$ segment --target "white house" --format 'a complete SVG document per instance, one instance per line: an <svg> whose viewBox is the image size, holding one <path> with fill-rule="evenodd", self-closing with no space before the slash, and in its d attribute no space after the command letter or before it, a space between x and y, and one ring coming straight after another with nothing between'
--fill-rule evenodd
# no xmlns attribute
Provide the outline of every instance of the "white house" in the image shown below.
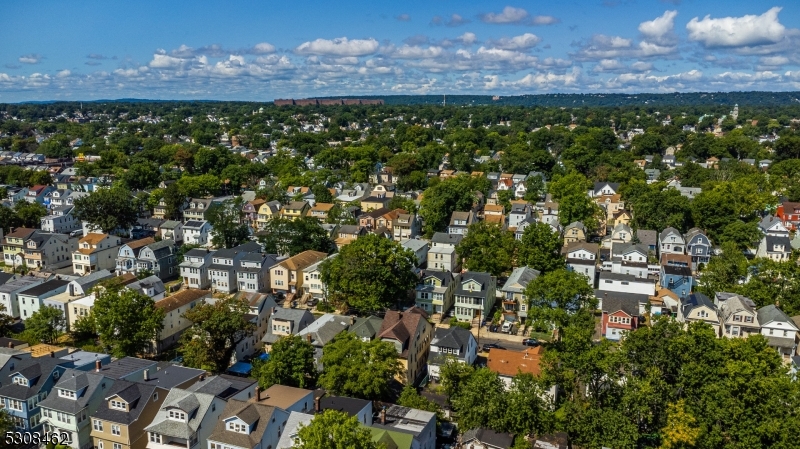
<svg viewBox="0 0 800 449"><path fill-rule="evenodd" d="M655 281L644 278L638 278L632 275L604 272L600 272L598 289L602 291L639 294L654 295L655 291Z"/></svg>
<svg viewBox="0 0 800 449"><path fill-rule="evenodd" d="M183 229L184 244L189 244L203 246L208 246L210 241L209 239L212 228L212 226L206 221L189 220L184 224Z"/></svg>
<svg viewBox="0 0 800 449"><path fill-rule="evenodd" d="M428 371L431 377L436 379L440 378L440 367L449 356L460 362L469 365L473 365L477 357L478 348L477 341L470 331L459 327L453 327L446 329L437 327L430 345L430 351L428 357Z"/></svg>
<svg viewBox="0 0 800 449"><path fill-rule="evenodd" d="M768 339L769 345L777 350L785 361L795 354L797 346L796 341L796 337L799 330L791 318L782 311L775 305L768 305L757 310L757 317L758 321L761 326L761 334Z"/></svg>

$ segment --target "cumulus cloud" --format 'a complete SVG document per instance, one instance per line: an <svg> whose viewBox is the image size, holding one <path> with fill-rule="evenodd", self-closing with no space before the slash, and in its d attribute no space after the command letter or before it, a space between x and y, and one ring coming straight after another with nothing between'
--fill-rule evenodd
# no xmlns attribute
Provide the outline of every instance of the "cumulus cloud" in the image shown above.
<svg viewBox="0 0 800 449"><path fill-rule="evenodd" d="M595 35L588 41L578 45L579 49L574 55L577 59L593 61L620 59L634 59L660 57L672 57L678 53L677 38L674 32L674 21L677 11L666 11L663 15L653 20L640 23L638 29L642 36L640 41L635 44L634 40L617 36L610 36L601 34Z"/></svg>
<svg viewBox="0 0 800 449"><path fill-rule="evenodd" d="M18 61L25 64L37 64L41 61L42 57L41 55L37 54L26 54L28 55L19 56Z"/></svg>
<svg viewBox="0 0 800 449"><path fill-rule="evenodd" d="M268 54L273 53L277 50L274 45L264 42L259 43L252 47L248 53L253 54Z"/></svg>
<svg viewBox="0 0 800 449"><path fill-rule="evenodd" d="M778 13L783 9L780 7L774 7L760 15L747 15L740 17L711 18L708 14L702 20L697 17L690 20L686 25L689 39L700 43L707 48L746 47L774 44L782 40L786 32L786 28L778 21Z"/></svg>
<svg viewBox="0 0 800 449"><path fill-rule="evenodd" d="M345 56L363 56L375 53L379 46L378 41L372 38L366 39L354 39L350 40L346 37L342 37L330 40L326 39L319 39L301 44L294 50L299 54L322 55Z"/></svg>
<svg viewBox="0 0 800 449"><path fill-rule="evenodd" d="M673 10L671 11L667 11L661 16L653 20L642 22L637 29L643 34L645 40L657 43L671 43L675 41L674 30L674 20L678 13L677 11Z"/></svg>
<svg viewBox="0 0 800 449"><path fill-rule="evenodd" d="M399 21L406 22L410 21L411 19L410 15L408 14L401 14L395 17L395 19Z"/></svg>
<svg viewBox="0 0 800 449"><path fill-rule="evenodd" d="M60 78L63 78L68 77L72 74L70 70L65 69L60 71L59 71L56 76Z"/></svg>
<svg viewBox="0 0 800 449"><path fill-rule="evenodd" d="M453 13L449 18L444 18L441 16L434 16L430 24L436 26L443 25L450 27L455 27L470 23L470 20L465 18L458 14Z"/></svg>
<svg viewBox="0 0 800 449"><path fill-rule="evenodd" d="M523 33L525 34L508 38L501 38L497 40L491 41L491 44L498 48L510 50L523 50L533 48L541 42L541 38L531 33Z"/></svg>
<svg viewBox="0 0 800 449"><path fill-rule="evenodd" d="M559 19L552 16L542 15L536 16L532 16L524 9L510 6L506 6L501 12L497 13L492 12L479 15L480 20L485 23L494 24L521 25L551 25L559 22Z"/></svg>
<svg viewBox="0 0 800 449"><path fill-rule="evenodd" d="M471 45L477 42L477 37L474 33L470 32L465 32L460 36L455 39L456 41L461 43L465 45Z"/></svg>

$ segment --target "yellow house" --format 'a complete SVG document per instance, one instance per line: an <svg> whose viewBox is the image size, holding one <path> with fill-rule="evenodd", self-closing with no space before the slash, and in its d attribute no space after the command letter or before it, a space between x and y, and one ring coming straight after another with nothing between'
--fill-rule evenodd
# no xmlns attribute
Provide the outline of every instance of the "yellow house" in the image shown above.
<svg viewBox="0 0 800 449"><path fill-rule="evenodd" d="M285 218L293 220L306 216L310 209L309 204L304 201L292 201L285 206L281 211L281 215Z"/></svg>
<svg viewBox="0 0 800 449"><path fill-rule="evenodd" d="M117 379L111 387L98 409L92 416L91 421L90 433L94 448L123 449L146 449L148 442L147 433L143 430L150 424L155 417L170 390L153 385Z"/></svg>
<svg viewBox="0 0 800 449"><path fill-rule="evenodd" d="M276 201L271 201L265 203L260 206L257 212L257 216L256 223L258 229L262 230L266 227L266 223L271 219L277 216L280 216L281 208L280 202Z"/></svg>
<svg viewBox="0 0 800 449"><path fill-rule="evenodd" d="M576 221L566 226L564 230L564 246L568 245L575 242L586 242L586 229L582 222Z"/></svg>
<svg viewBox="0 0 800 449"><path fill-rule="evenodd" d="M308 250L282 261L270 268L270 287L275 291L283 291L291 293L302 291L303 279L303 270L326 258L327 254L322 252Z"/></svg>
<svg viewBox="0 0 800 449"><path fill-rule="evenodd" d="M327 220L328 215L333 207L334 205L331 203L316 203L315 206L310 209L310 216L317 219L323 223Z"/></svg>

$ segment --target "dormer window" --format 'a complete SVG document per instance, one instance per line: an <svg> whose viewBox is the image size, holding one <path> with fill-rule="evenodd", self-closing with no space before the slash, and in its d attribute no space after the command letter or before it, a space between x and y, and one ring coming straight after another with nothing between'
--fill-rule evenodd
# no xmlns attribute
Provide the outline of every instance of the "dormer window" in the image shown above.
<svg viewBox="0 0 800 449"><path fill-rule="evenodd" d="M29 384L28 380L24 377L21 376L17 376L13 378L12 382L15 384L23 386L29 386Z"/></svg>
<svg viewBox="0 0 800 449"><path fill-rule="evenodd" d="M228 425L228 430L234 431L234 432L247 434L249 433L249 429L247 425L233 422L229 422Z"/></svg>
<svg viewBox="0 0 800 449"><path fill-rule="evenodd" d="M115 400L111 400L110 403L110 408L116 409L119 410L127 410L126 403L122 401Z"/></svg>
<svg viewBox="0 0 800 449"><path fill-rule="evenodd" d="M168 414L169 418L173 420L176 420L185 422L186 420L186 415L184 412L180 411L175 411L171 410Z"/></svg>
<svg viewBox="0 0 800 449"><path fill-rule="evenodd" d="M73 391L62 389L58 389L58 396L70 399L75 399L77 394Z"/></svg>

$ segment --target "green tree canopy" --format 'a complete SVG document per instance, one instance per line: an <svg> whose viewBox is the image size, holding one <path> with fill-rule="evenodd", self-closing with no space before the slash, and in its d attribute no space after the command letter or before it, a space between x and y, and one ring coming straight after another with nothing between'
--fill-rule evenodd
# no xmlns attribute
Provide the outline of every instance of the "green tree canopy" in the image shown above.
<svg viewBox="0 0 800 449"><path fill-rule="evenodd" d="M218 248L231 248L243 244L249 240L250 232L249 226L242 218L243 213L242 209L244 201L241 197L237 197L210 206L207 212L207 219L212 228L212 243Z"/></svg>
<svg viewBox="0 0 800 449"><path fill-rule="evenodd" d="M456 248L458 256L465 260L465 267L472 271L487 272L495 276L511 271L515 253L516 243L513 233L493 223L482 221L470 225L467 233Z"/></svg>
<svg viewBox="0 0 800 449"><path fill-rule="evenodd" d="M321 280L328 286L329 297L337 301L344 301L351 306L362 311L381 310L398 301L416 284L416 277L413 272L417 257L409 250L402 247L399 243L374 234L367 234L344 246L336 257L329 258L320 265Z"/></svg>
<svg viewBox="0 0 800 449"><path fill-rule="evenodd" d="M574 315L581 311L593 312L597 304L593 289L582 274L563 268L548 272L538 277L529 283L525 291L529 304L529 316L535 319L541 319L551 322L558 328L566 327Z"/></svg>
<svg viewBox="0 0 800 449"><path fill-rule="evenodd" d="M193 323L181 336L181 349L186 365L204 369L214 372L221 372L227 369L238 344L251 335L254 326L246 316L250 310L248 302L243 298L228 297L217 299L212 303L204 303L186 312L183 317Z"/></svg>
<svg viewBox="0 0 800 449"><path fill-rule="evenodd" d="M319 378L318 384L332 394L372 400L384 399L388 397L392 379L401 374L402 370L394 345L381 340L363 341L354 334L349 332L342 332L324 347L322 359L323 371Z"/></svg>
<svg viewBox="0 0 800 449"><path fill-rule="evenodd" d="M362 426L356 416L348 416L346 413L334 410L327 410L321 414L316 415L307 426L300 424L297 433L297 438L291 448L296 449L385 449L385 445L380 445L372 441L372 435L367 427Z"/></svg>
<svg viewBox="0 0 800 449"><path fill-rule="evenodd" d="M282 336L272 345L268 360L254 362L252 376L257 379L262 390L276 384L302 388L313 388L317 375L317 370L314 358L314 347L300 336Z"/></svg>
<svg viewBox="0 0 800 449"><path fill-rule="evenodd" d="M74 214L76 219L85 221L98 228L104 233L109 233L117 228L127 229L135 223L138 217L138 212L132 200L131 192L119 186L110 188L101 188L84 197L76 199L74 203Z"/></svg>
<svg viewBox="0 0 800 449"><path fill-rule="evenodd" d="M563 245L561 236L553 231L551 227L545 223L537 222L528 225L523 232L523 234L518 244L518 249L517 262L519 266L528 266L541 272L546 272L555 270L564 266L564 259L561 254L561 250Z"/></svg>
<svg viewBox="0 0 800 449"><path fill-rule="evenodd" d="M308 250L318 251L328 253L333 249L334 244L328 232L322 227L317 219L310 217L304 217L293 220L281 217L274 217L267 222L265 228L257 234L258 241L263 245L266 253L292 256Z"/></svg>
<svg viewBox="0 0 800 449"><path fill-rule="evenodd" d="M424 192L420 205L420 214L425 220L424 228L426 236L430 237L436 232L444 231L448 224L453 212L458 211L467 211L471 210L476 199L475 191L480 191L485 194L488 187L484 184L488 181L484 178L472 177L467 175L460 176L446 179L431 186Z"/></svg>
<svg viewBox="0 0 800 449"><path fill-rule="evenodd" d="M45 344L54 344L58 338L66 329L66 320L63 311L55 307L49 306L42 306L29 317L25 322L25 330L33 337Z"/></svg>
<svg viewBox="0 0 800 449"><path fill-rule="evenodd" d="M116 282L109 282L95 288L96 299L91 314L102 345L115 357L136 356L151 350L151 343L156 340L163 327L164 311L156 307L153 299L137 291L129 289Z"/></svg>

